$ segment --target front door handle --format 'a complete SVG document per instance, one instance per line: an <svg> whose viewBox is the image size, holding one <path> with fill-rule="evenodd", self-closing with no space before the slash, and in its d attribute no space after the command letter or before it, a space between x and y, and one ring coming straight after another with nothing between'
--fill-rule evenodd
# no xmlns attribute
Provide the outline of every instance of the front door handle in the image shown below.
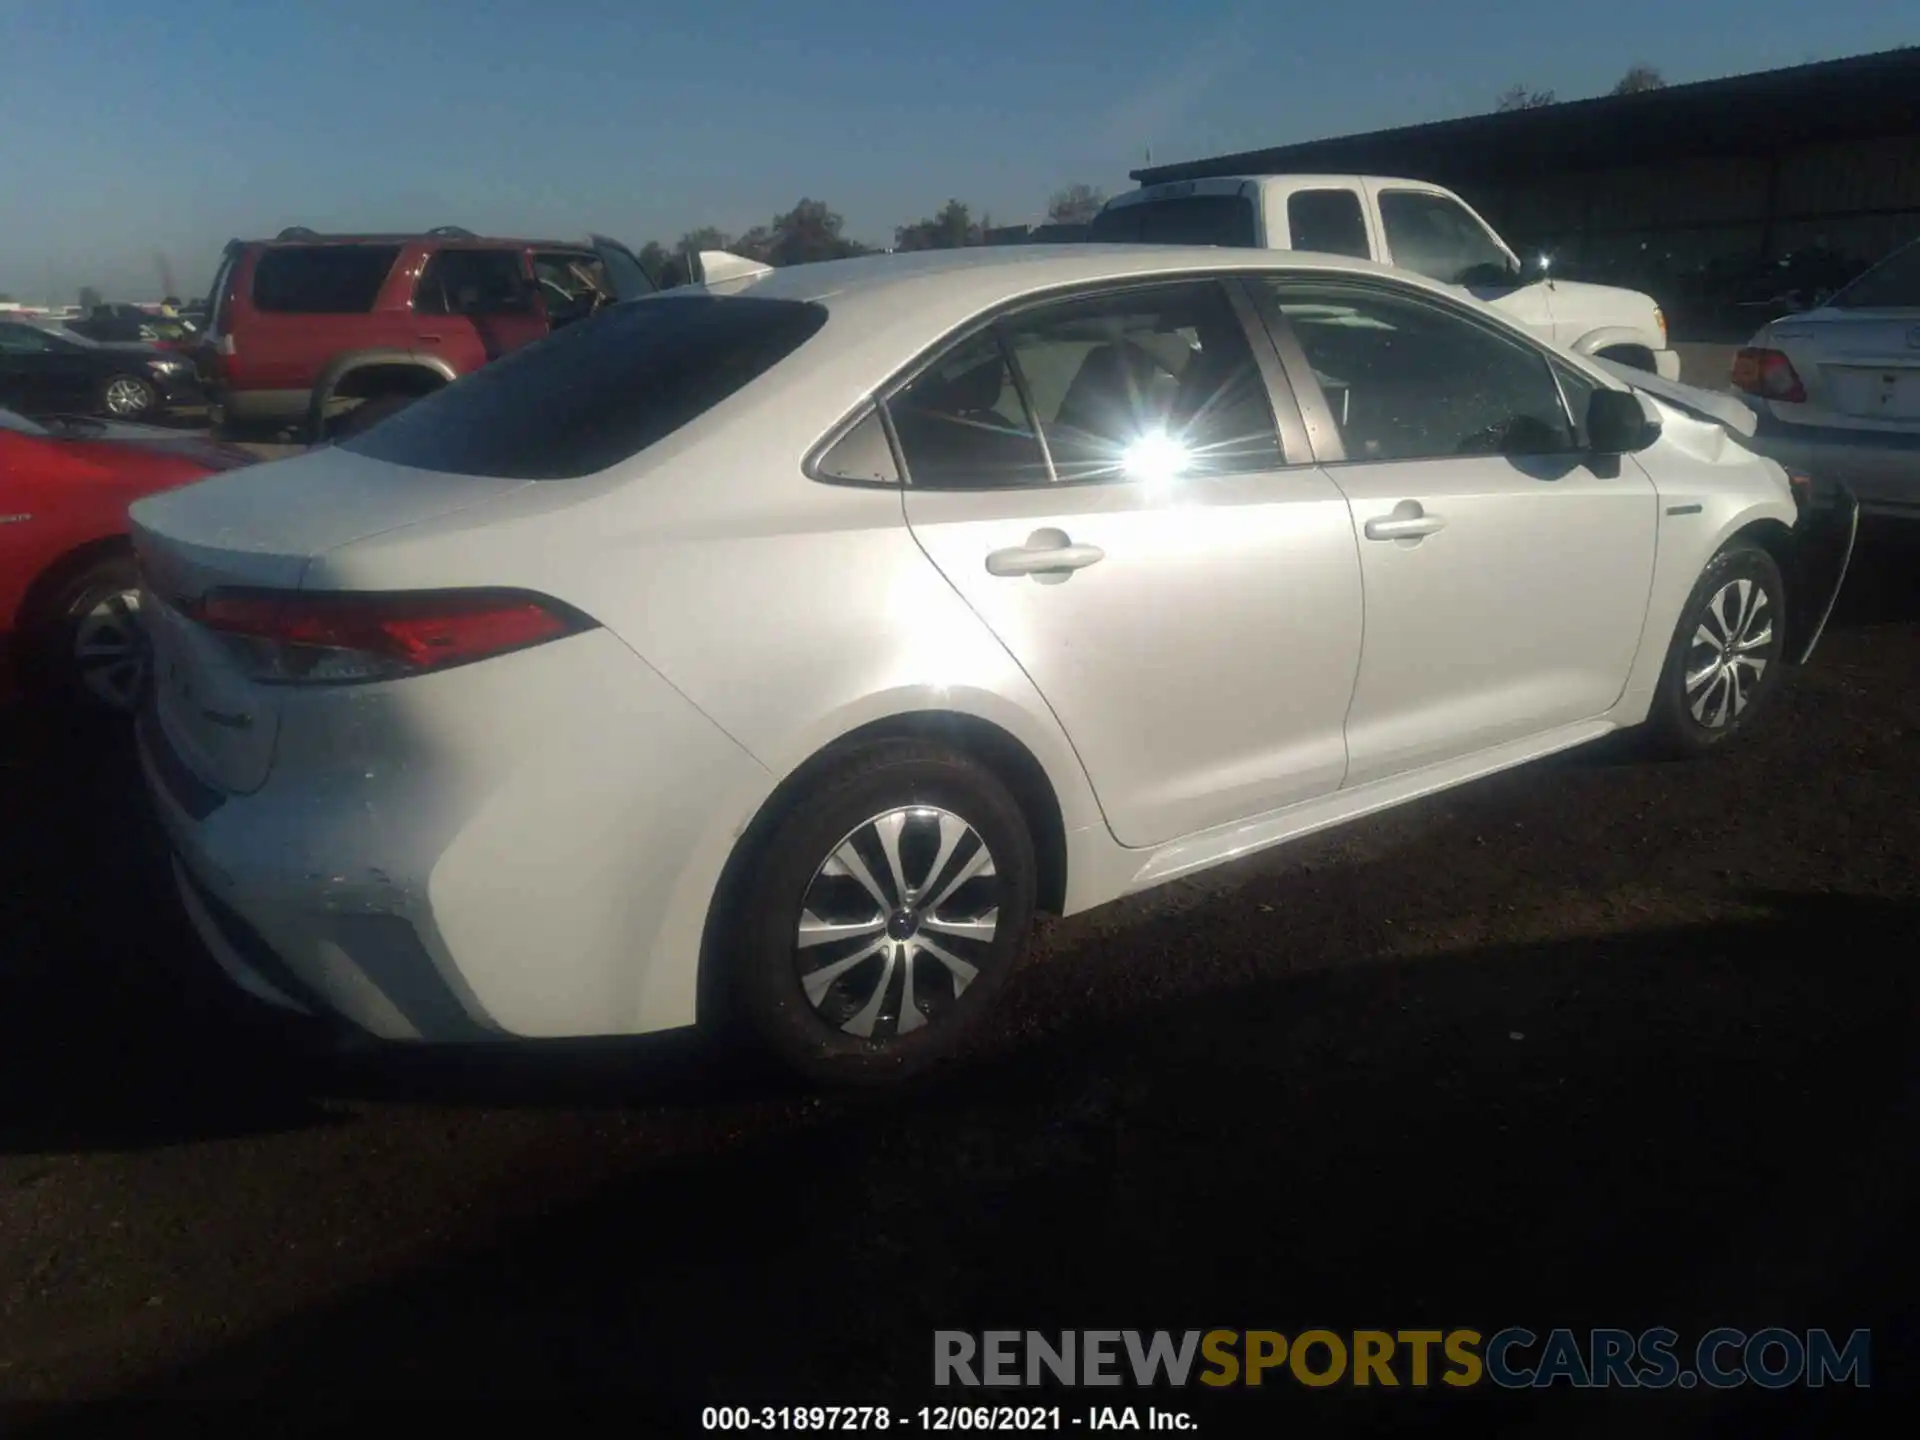
<svg viewBox="0 0 1920 1440"><path fill-rule="evenodd" d="M1032 533L1023 546L1004 548L990 552L986 558L986 568L989 574L999 577L1031 576L1043 582L1056 583L1069 577L1071 572L1093 564L1105 558L1105 551L1098 546L1073 543L1065 532L1055 528L1043 528Z"/></svg>
<svg viewBox="0 0 1920 1440"><path fill-rule="evenodd" d="M1398 503L1389 516L1373 518L1364 523L1364 533L1369 540L1417 541L1444 528L1446 522L1442 517L1426 513L1418 501L1405 500Z"/></svg>

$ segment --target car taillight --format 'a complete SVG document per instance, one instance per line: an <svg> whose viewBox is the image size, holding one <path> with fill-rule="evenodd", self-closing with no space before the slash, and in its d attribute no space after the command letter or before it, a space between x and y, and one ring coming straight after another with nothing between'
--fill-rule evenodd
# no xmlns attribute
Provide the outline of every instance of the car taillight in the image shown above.
<svg viewBox="0 0 1920 1440"><path fill-rule="evenodd" d="M508 653L593 628L596 622L553 600L519 591L484 590L386 593L309 593L218 588L188 608L191 618L220 637L256 682L284 684L338 684L392 679L444 669Z"/></svg>
<svg viewBox="0 0 1920 1440"><path fill-rule="evenodd" d="M1746 346L1738 351L1733 364L1731 378L1734 385L1743 391L1770 399L1795 403L1805 402L1806 396L1803 385L1787 356L1778 350Z"/></svg>

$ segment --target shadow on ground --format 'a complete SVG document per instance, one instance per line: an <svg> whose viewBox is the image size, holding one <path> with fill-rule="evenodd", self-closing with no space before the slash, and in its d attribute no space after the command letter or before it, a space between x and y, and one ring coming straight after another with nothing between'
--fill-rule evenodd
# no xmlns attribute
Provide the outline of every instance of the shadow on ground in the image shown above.
<svg viewBox="0 0 1920 1440"><path fill-rule="evenodd" d="M902 1093L832 1099L813 1127L635 1170L588 1203L269 1330L104 1407L35 1433L141 1433L186 1416L218 1433L315 1435L422 1406L441 1420L509 1414L619 1419L642 1435L692 1433L702 1404L924 1402L934 1328L1473 1326L1670 1326L1691 1338L1716 1325L1875 1328L1876 1395L1909 1382L1916 1331L1905 1293L1920 1253L1912 1225L1920 1096L1919 975L1910 962L1920 905L1839 897L1755 895L1752 921L1442 955L1249 984L1141 1011L1090 1015L1031 1048L1018 1042ZM1802 1413L1806 1393L1583 1397L1309 1390L1290 1385L1192 1402L1222 1430L1283 1417L1349 1433L1473 1412L1480 1428L1659 1432L1749 1434ZM1819 1398L1828 1432L1867 1396L1828 1392ZM1071 965L1035 976L1040 987L1073 988Z"/></svg>

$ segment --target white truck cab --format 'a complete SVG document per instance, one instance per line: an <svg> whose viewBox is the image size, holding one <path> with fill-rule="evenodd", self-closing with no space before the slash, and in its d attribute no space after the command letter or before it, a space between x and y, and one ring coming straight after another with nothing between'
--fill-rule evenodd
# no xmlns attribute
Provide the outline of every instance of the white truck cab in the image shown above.
<svg viewBox="0 0 1920 1440"><path fill-rule="evenodd" d="M1304 250L1367 258L1416 272L1469 292L1553 342L1583 354L1614 360L1674 380L1679 376L1679 359L1668 343L1664 316L1652 298L1638 291L1552 278L1543 260L1529 267L1467 203L1443 187L1415 180L1364 176L1290 174L1205 178L1146 186L1111 199L1092 223L1088 238L1096 242L1184 244Z"/></svg>

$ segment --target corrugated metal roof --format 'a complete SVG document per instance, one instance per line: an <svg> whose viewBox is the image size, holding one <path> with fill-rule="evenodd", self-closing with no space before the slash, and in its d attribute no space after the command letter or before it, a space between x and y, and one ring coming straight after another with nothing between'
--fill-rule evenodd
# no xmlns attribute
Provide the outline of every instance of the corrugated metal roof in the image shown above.
<svg viewBox="0 0 1920 1440"><path fill-rule="evenodd" d="M1529 110L1492 113L1133 170L1132 177L1143 184L1235 174L1376 172L1412 176L1454 186L1544 169L1567 171L1718 156L1766 154L1800 144L1827 143L1914 132L1920 125L1920 46L1674 86L1636 94L1571 101Z"/></svg>

